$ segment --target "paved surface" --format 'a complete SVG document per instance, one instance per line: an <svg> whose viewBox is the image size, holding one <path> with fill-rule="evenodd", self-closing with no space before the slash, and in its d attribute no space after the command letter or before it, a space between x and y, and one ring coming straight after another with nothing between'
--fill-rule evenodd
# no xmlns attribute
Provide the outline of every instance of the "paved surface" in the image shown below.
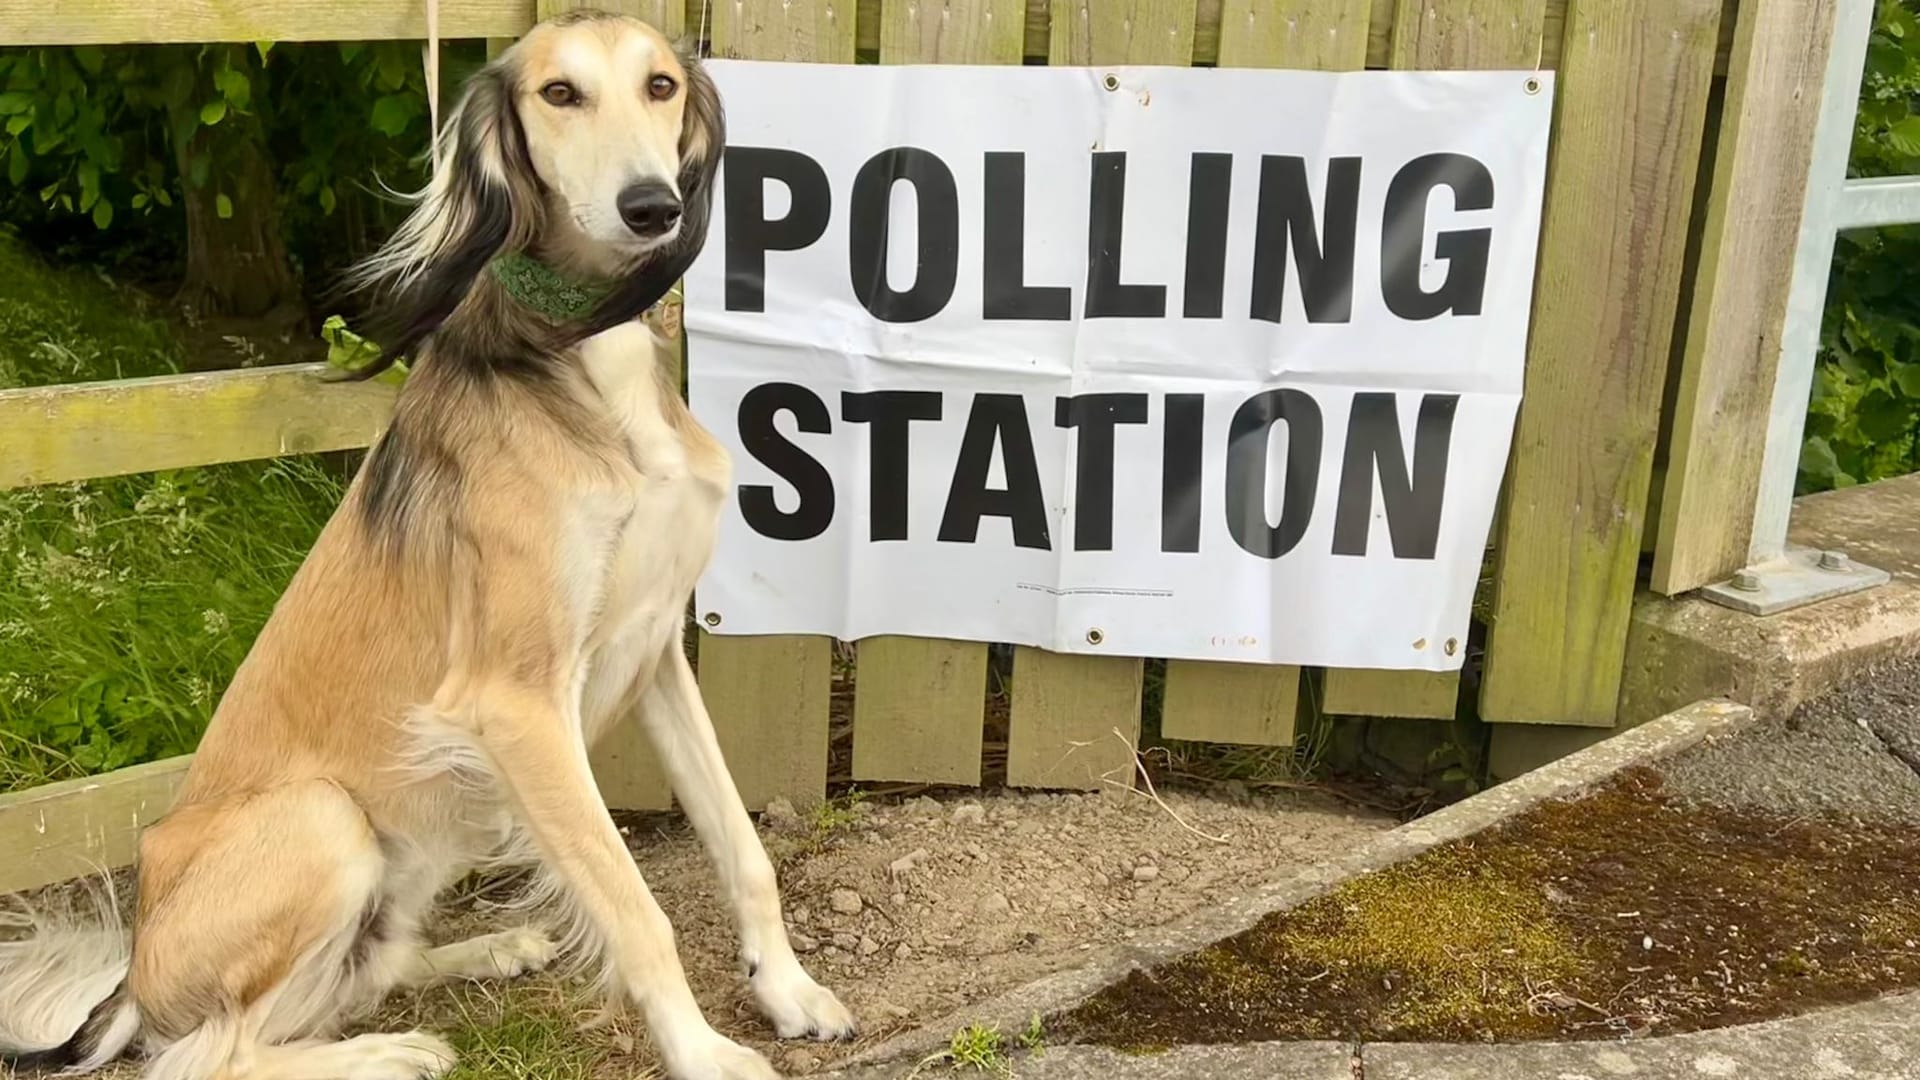
<svg viewBox="0 0 1920 1080"><path fill-rule="evenodd" d="M1920 995L1904 995L1871 1003L1756 1025L1643 1041L1483 1045L1376 1044L1358 1048L1326 1043L1259 1044L1250 1046L1184 1048L1157 1055L1129 1055L1098 1048L1056 1047L1037 1057L1021 1056L1010 1061L1012 1080L1612 1080L1718 1080L1920 1080ZM920 1080L980 1074L952 1072L945 1063L905 1061L824 1074L837 1080L891 1080L915 1075Z"/></svg>
<svg viewBox="0 0 1920 1080"><path fill-rule="evenodd" d="M1670 788L1693 800L1738 810L1845 821L1850 819L1885 824L1920 824L1920 658L1886 662L1804 704L1791 717L1765 720L1732 739L1701 747L1669 761L1662 769Z"/></svg>

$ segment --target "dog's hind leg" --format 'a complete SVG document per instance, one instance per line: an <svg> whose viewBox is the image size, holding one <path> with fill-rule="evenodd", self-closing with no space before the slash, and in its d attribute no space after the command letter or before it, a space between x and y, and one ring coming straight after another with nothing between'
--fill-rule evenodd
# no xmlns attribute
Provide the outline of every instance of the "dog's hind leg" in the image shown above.
<svg viewBox="0 0 1920 1080"><path fill-rule="evenodd" d="M808 1036L825 1041L850 1037L857 1032L853 1017L832 992L818 985L800 964L790 944L782 918L776 874L727 769L694 675L677 636L665 651L654 679L641 699L641 721L670 780L673 792L704 844L730 902L740 937L741 952L757 1002L781 1038Z"/></svg>
<svg viewBox="0 0 1920 1080"><path fill-rule="evenodd" d="M391 940L388 934L388 857L361 808L343 789L324 780L309 780L206 803L189 804L155 825L142 841L140 906L129 985L156 1054L145 1071L146 1080L406 1080L436 1075L452 1065L452 1052L439 1040L426 1034L374 1035L341 1042L323 1042L370 1002L383 979L369 980L369 963Z"/></svg>

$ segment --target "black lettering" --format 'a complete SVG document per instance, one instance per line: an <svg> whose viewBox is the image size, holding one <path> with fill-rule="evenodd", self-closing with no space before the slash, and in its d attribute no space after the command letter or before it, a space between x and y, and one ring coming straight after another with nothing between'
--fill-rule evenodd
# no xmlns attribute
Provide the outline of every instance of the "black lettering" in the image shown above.
<svg viewBox="0 0 1920 1080"><path fill-rule="evenodd" d="M990 152L985 155L983 312L986 319L1018 319L1063 321L1071 319L1071 289L1066 286L1032 286L1025 284L1024 265L1025 243L1025 158L1021 152Z"/></svg>
<svg viewBox="0 0 1920 1080"><path fill-rule="evenodd" d="M732 145L725 149L723 169L727 218L725 248L726 266L725 307L732 311L764 312L767 251L800 251L823 236L831 214L831 194L827 176L818 163L804 154L792 150ZM785 217L772 222L765 217L765 184L769 179L783 183L791 194L791 206Z"/></svg>
<svg viewBox="0 0 1920 1080"><path fill-rule="evenodd" d="M1191 163L1184 296L1184 315L1188 318L1220 318L1223 312L1232 164L1232 155L1223 153L1194 153Z"/></svg>
<svg viewBox="0 0 1920 1080"><path fill-rule="evenodd" d="M1490 210L1494 200L1494 183L1490 171L1478 160L1463 155L1441 153L1414 159L1393 178L1385 200L1382 242L1382 288L1387 307L1399 318L1424 321L1451 312L1465 317L1481 314L1490 257L1491 229L1458 230L1437 235L1434 258L1447 263L1447 279L1431 294L1421 289L1421 263L1429 194L1440 185L1452 188L1457 211Z"/></svg>
<svg viewBox="0 0 1920 1080"><path fill-rule="evenodd" d="M755 459L782 477L798 491L799 505L792 513L780 510L770 485L740 485L738 496L743 517L756 532L776 540L803 541L818 537L831 523L836 500L830 472L816 459L782 435L774 425L774 416L783 411L794 414L799 431L825 435L831 431L830 413L823 402L809 389L792 383L768 383L753 388L742 398L737 417L742 444Z"/></svg>
<svg viewBox="0 0 1920 1080"><path fill-rule="evenodd" d="M1376 469L1394 556L1403 559L1431 559L1435 557L1445 490L1452 427L1460 395L1454 394L1424 394L1416 423L1411 481L1404 453L1393 392L1367 392L1354 395L1342 467L1332 549L1335 555L1365 556L1370 529Z"/></svg>
<svg viewBox="0 0 1920 1080"><path fill-rule="evenodd" d="M1125 152L1101 152L1093 154L1090 195L1088 288L1085 313L1087 318L1118 317L1158 318L1165 316L1165 285L1123 284L1119 281L1123 232L1126 164Z"/></svg>
<svg viewBox="0 0 1920 1080"><path fill-rule="evenodd" d="M1096 393L1056 399L1056 426L1079 430L1076 460L1074 550L1108 551L1112 549L1115 467L1115 427L1120 424L1146 424L1149 396L1143 393Z"/></svg>
<svg viewBox="0 0 1920 1080"><path fill-rule="evenodd" d="M851 284L855 295L873 316L886 322L912 322L927 319L942 310L953 296L958 270L959 204L954 176L936 155L915 147L898 147L877 154L858 171L852 190L849 237ZM896 182L904 180L914 187L918 224L916 273L912 287L903 293L887 282L891 191Z"/></svg>
<svg viewBox="0 0 1920 1080"><path fill-rule="evenodd" d="M1051 550L1044 493L1041 488L1033 444L1024 401L1018 394L975 394L960 449L938 538L944 542L973 543L977 538L980 521L985 515L1009 518L1016 547ZM1001 449L1007 488L991 489L988 485L996 443Z"/></svg>
<svg viewBox="0 0 1920 1080"><path fill-rule="evenodd" d="M1303 157L1266 155L1262 159L1252 278L1251 317L1276 323L1282 321L1289 249L1299 270L1301 295L1309 323L1345 323L1351 320L1361 162L1356 156L1329 160L1324 223L1317 225Z"/></svg>
<svg viewBox="0 0 1920 1080"><path fill-rule="evenodd" d="M910 446L909 425L914 420L939 420L942 415L942 394L936 391L878 391L862 393L842 393L842 419L848 422L872 424L869 445L871 523L870 538L874 542L907 540L908 536L908 511Z"/></svg>
<svg viewBox="0 0 1920 1080"><path fill-rule="evenodd" d="M1166 413L1163 437L1162 514L1162 552L1199 552L1203 472L1204 394L1175 393L1166 395Z"/></svg>
<svg viewBox="0 0 1920 1080"><path fill-rule="evenodd" d="M1265 391L1242 404L1230 422L1226 469L1226 522L1235 541L1247 552L1270 560L1283 556L1297 545L1308 527L1316 496L1323 426L1318 404L1304 392L1288 388ZM1279 524L1271 524L1265 506L1271 429L1277 421L1286 421L1288 440Z"/></svg>

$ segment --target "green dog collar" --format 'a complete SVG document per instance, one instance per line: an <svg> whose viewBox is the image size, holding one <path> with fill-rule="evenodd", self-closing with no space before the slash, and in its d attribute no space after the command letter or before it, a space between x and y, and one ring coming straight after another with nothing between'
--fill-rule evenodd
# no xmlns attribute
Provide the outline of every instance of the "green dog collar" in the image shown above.
<svg viewBox="0 0 1920 1080"><path fill-rule="evenodd" d="M494 277L514 299L557 322L571 322L588 314L614 289L615 281L603 279L577 279L565 277L549 265L523 252L513 252L495 259L488 265Z"/></svg>

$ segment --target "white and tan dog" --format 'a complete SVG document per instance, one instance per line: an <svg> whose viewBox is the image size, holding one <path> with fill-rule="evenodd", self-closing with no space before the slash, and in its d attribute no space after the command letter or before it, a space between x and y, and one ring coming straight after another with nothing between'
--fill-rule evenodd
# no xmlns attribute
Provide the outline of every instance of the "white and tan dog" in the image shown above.
<svg viewBox="0 0 1920 1080"><path fill-rule="evenodd" d="M609 989L638 1005L675 1080L775 1077L766 1060L710 1028L689 990L669 927L595 788L587 748L614 723L638 716L724 883L754 995L780 1037L845 1038L854 1032L850 1013L800 967L784 930L775 876L724 763L681 641L690 592L709 557L730 463L682 404L672 357L637 317L665 294L701 249L725 135L721 102L697 63L638 20L588 12L542 24L474 78L441 136L442 166L405 227L357 276L381 315L372 336L415 362L392 421L232 681L194 758L177 806L141 839L137 913L130 944L115 926L45 925L0 947L0 1049L19 1062L95 1068L138 1049L153 1080L409 1080L446 1071L454 1054L428 1033L337 1035L391 989L443 979L509 977L573 953L602 964ZM559 941L528 928L427 949L419 929L436 895L476 867L530 863L576 919ZM570 312L552 298L599 293Z"/></svg>

